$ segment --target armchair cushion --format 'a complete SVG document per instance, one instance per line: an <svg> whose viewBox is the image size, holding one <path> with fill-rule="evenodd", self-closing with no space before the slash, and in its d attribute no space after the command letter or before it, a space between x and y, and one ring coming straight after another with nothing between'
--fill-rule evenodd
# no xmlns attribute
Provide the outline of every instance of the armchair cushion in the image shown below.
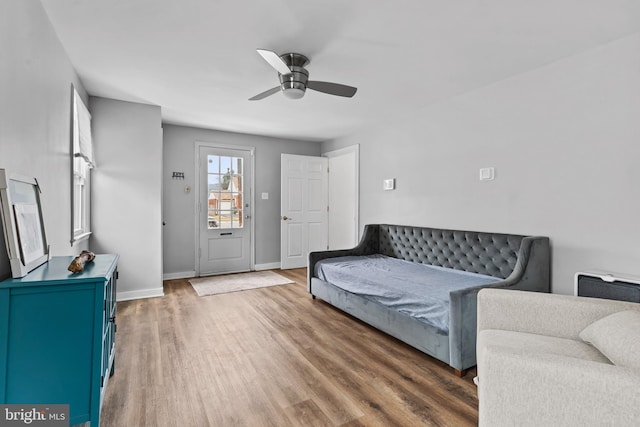
<svg viewBox="0 0 640 427"><path fill-rule="evenodd" d="M640 406L638 402L638 387L640 383L640 372L619 366L545 353L533 353L520 349L507 349L490 346L485 349L485 359L479 385L479 427L527 427L554 426L573 427L596 426L637 426L640 418Z"/></svg>
<svg viewBox="0 0 640 427"><path fill-rule="evenodd" d="M579 335L582 340L593 345L597 349L616 365L640 370L640 359L638 356L640 353L640 311L627 310L615 313L605 317L593 323L585 328Z"/></svg>
<svg viewBox="0 0 640 427"><path fill-rule="evenodd" d="M524 351L528 353L554 354L555 355L609 364L612 364L602 353L592 346L578 340L520 332L497 330L482 330L478 336L478 348L482 349L487 346Z"/></svg>
<svg viewBox="0 0 640 427"><path fill-rule="evenodd" d="M612 364L605 354L599 355L598 349L605 351L600 342L595 346L588 345L579 336L590 325L615 313L627 311L640 312L640 304L620 301L563 295L492 289L482 289L478 294L478 371L479 427L544 426L637 426L640 415L638 392L640 388L640 369ZM630 336L637 336L640 326L625 315L622 319L613 317L613 323L620 322L618 329L625 332L596 331L596 335L602 334L606 339L610 333L620 333L619 341L630 347ZM502 335L491 331L501 331L519 334ZM627 349L630 355L637 355L639 350Z"/></svg>

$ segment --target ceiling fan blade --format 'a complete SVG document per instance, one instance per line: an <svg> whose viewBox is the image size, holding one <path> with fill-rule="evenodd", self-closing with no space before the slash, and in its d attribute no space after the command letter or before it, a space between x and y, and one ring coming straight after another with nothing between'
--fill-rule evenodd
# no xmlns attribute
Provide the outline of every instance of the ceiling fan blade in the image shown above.
<svg viewBox="0 0 640 427"><path fill-rule="evenodd" d="M291 71L287 64L282 60L278 54L272 51L263 49L257 49L257 52L275 69L281 74L285 75L287 74L291 74Z"/></svg>
<svg viewBox="0 0 640 427"><path fill-rule="evenodd" d="M319 81L307 81L307 88L310 89L329 94L334 95L346 97L353 97L357 90L357 88L345 85L335 83Z"/></svg>
<svg viewBox="0 0 640 427"><path fill-rule="evenodd" d="M249 98L250 101L259 100L260 100L267 97L272 95L280 91L282 87L278 86L275 86L277 87L272 88L257 95L251 98Z"/></svg>

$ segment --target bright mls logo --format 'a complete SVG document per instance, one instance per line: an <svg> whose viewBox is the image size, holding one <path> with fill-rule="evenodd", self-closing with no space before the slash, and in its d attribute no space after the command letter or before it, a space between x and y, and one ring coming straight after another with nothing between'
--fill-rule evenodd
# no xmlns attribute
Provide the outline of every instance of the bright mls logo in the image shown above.
<svg viewBox="0 0 640 427"><path fill-rule="evenodd" d="M0 427L26 426L53 427L69 427L69 405L31 405L9 404L2 404L0 407Z"/></svg>

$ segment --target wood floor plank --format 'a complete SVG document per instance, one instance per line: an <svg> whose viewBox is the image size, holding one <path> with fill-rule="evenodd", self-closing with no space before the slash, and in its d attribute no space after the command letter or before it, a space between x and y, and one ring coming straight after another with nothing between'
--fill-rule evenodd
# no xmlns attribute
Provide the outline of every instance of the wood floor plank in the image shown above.
<svg viewBox="0 0 640 427"><path fill-rule="evenodd" d="M321 427L329 425L332 425L332 422L324 413L313 400L306 400L289 407L284 408L284 410L292 424L307 427Z"/></svg>
<svg viewBox="0 0 640 427"><path fill-rule="evenodd" d="M463 379L455 377L450 367L310 296L306 291L306 269L276 271L296 282L292 284L210 296L198 297L186 279L164 282L165 297L118 303L118 328L116 350L116 374L109 380L101 416L102 426L301 426L477 426L477 401L472 369Z"/></svg>

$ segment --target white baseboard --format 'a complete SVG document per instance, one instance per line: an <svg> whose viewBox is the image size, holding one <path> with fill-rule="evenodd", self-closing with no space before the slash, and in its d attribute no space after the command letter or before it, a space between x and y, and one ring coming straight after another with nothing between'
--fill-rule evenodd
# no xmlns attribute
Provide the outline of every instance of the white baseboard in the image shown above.
<svg viewBox="0 0 640 427"><path fill-rule="evenodd" d="M164 297L164 292L162 287L159 288L139 290L133 291L122 292L118 292L116 297L117 301L124 301L131 300L148 298L157 297Z"/></svg>
<svg viewBox="0 0 640 427"><path fill-rule="evenodd" d="M187 278L191 278L195 277L196 273L195 270L193 271L177 272L173 273L169 273L163 274L163 280L170 280Z"/></svg>
<svg viewBox="0 0 640 427"><path fill-rule="evenodd" d="M276 269L280 269L281 267L281 263L279 262L274 262L276 263L258 264L254 265L254 270L256 271L267 270Z"/></svg>
<svg viewBox="0 0 640 427"><path fill-rule="evenodd" d="M178 279L191 278L196 277L196 273L194 269L194 271L187 271L181 272L167 273L163 274L163 280L173 280ZM256 271L276 269L280 269L282 263L278 262L273 263L259 264L254 265L254 270Z"/></svg>

